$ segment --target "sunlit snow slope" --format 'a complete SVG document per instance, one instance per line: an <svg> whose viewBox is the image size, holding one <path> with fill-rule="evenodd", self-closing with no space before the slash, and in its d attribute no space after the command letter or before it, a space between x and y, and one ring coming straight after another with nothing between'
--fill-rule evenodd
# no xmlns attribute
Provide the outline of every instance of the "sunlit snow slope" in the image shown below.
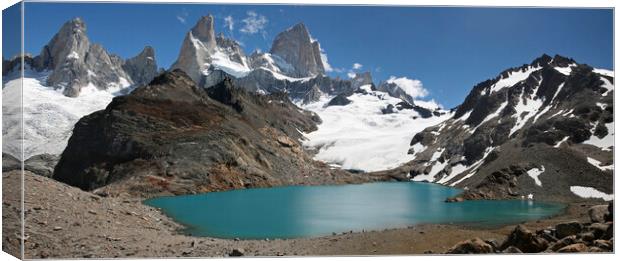
<svg viewBox="0 0 620 261"><path fill-rule="evenodd" d="M23 80L24 86L23 90L24 140L24 158L27 159L31 156L44 153L59 154L63 151L71 134L75 123L82 117L95 111L103 109L111 102L117 90L99 90L91 85L83 88L79 97L73 98L63 95L62 90L44 86L48 73L39 73L27 71ZM19 102L22 96L21 89L21 78L15 78L4 83L3 94L3 152L21 159L20 146L21 140L20 117L20 111Z"/></svg>
<svg viewBox="0 0 620 261"><path fill-rule="evenodd" d="M395 105L403 100L391 97L387 93L376 91L370 91L366 94L356 93L346 98L353 102L344 106L325 106L332 97L323 96L320 101L306 105L299 105L304 109L312 111L318 114L322 120L317 131L306 134L308 140L304 141L304 146L311 147L318 149L315 159L329 163L347 169L361 170L366 172L384 170L396 167L413 159L414 155L407 154L412 136L430 126L435 125L449 118L451 114L447 113L441 116L433 116L424 120L414 109L403 109L390 114L383 114L381 110L391 104Z"/></svg>

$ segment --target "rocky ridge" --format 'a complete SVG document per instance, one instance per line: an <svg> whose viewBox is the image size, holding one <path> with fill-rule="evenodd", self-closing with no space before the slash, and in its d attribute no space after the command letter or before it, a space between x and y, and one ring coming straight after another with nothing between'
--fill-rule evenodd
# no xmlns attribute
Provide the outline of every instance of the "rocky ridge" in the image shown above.
<svg viewBox="0 0 620 261"><path fill-rule="evenodd" d="M543 55L531 63L504 71L499 76L476 85L461 105L456 108L451 119L416 134L412 140L409 153L415 155L416 159L400 170L408 172L412 180L434 182L468 189L460 199L522 198L531 194L546 199L560 200L589 196L582 190L613 193L613 91L613 72L596 69L568 58Z"/></svg>

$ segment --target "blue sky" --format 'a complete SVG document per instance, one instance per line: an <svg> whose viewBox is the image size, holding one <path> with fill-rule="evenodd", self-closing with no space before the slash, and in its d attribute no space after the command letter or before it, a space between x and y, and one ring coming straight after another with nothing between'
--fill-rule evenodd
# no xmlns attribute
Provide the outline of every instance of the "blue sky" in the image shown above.
<svg viewBox="0 0 620 261"><path fill-rule="evenodd" d="M329 6L318 6L170 4L65 4L25 3L26 51L36 55L66 20L79 16L85 20L91 41L102 44L108 50L125 58L135 55L147 44L155 47L157 63L166 69L175 61L185 34L202 15L213 14L216 19L216 30L241 42L247 54L256 49L268 51L276 34L299 22L304 22L325 51L333 71L329 75L345 77L356 62L362 65L360 71L371 71L375 82L394 76L421 80L429 96L448 108L458 105L476 83L495 76L504 69L530 62L543 53L564 55L595 67L613 69L613 13L611 9L485 8ZM231 16L233 23L232 30L224 20ZM10 56L3 50L3 56Z"/></svg>

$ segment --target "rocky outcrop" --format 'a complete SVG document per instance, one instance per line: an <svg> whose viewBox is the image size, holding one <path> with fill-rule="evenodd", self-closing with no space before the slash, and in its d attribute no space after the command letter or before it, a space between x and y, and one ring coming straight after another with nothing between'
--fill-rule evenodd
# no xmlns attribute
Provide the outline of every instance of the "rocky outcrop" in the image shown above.
<svg viewBox="0 0 620 261"><path fill-rule="evenodd" d="M331 99L326 105L327 106L343 106L347 105L351 103L351 100L348 99L346 95L342 94L340 94Z"/></svg>
<svg viewBox="0 0 620 261"><path fill-rule="evenodd" d="M284 72L291 77L303 77L314 76L325 73L325 70L321 56L319 44L316 40L311 39L310 35L306 27L302 22L277 35L271 47L270 53L280 57L289 64L293 66L293 70Z"/></svg>
<svg viewBox="0 0 620 261"><path fill-rule="evenodd" d="M300 110L282 93L263 95L253 94L235 86L229 78L208 89L199 88L183 71L177 70L157 76L149 85L138 88L128 95L116 97L106 109L84 117L78 122L54 172L53 178L71 185L87 190L107 191L111 194L124 192L137 195L184 194L250 187L274 186L288 184L315 184L357 182L371 178L356 176L340 170L330 170L327 165L314 161L303 150L299 141L302 137L300 131L308 132L316 129L314 114Z"/></svg>

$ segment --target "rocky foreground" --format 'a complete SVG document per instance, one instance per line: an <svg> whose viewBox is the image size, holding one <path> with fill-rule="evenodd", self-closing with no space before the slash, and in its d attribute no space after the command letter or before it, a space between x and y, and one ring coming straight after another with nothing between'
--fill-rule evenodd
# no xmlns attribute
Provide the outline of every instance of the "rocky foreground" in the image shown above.
<svg viewBox="0 0 620 261"><path fill-rule="evenodd" d="M591 207L588 211L589 218L589 222L582 222L574 221L562 223L542 229L532 231L523 225L517 225L504 241L500 244L495 240L484 240L476 238L460 242L445 253L450 254L470 254L493 253L543 253L557 252L562 253L585 252L613 252L614 241L613 222L613 202L608 205L599 205Z"/></svg>
<svg viewBox="0 0 620 261"><path fill-rule="evenodd" d="M368 255L394 255L434 253L473 253L474 251L457 251L465 247L451 247L473 237L489 239L479 244L490 253L499 252L500 245L492 242L511 242L509 247L500 251L529 252L524 246L536 245L544 240L550 249L572 245L570 249L589 251L599 250L610 251L609 244L613 245L613 240L608 236L614 223L593 223L587 213L593 203L570 204L565 214L550 219L526 223L516 229L512 226L497 228L477 229L447 224L425 225L380 231L350 232L323 237L285 240L277 239L251 240L234 240L188 236L180 233L181 226L175 223L156 209L144 205L138 200L125 197L103 197L27 171L24 176L25 186L29 188L25 193L25 258L102 258L125 257L219 257L240 255L249 256ZM18 256L21 236L19 219L20 197L20 173L16 171L3 172L3 251ZM557 238L562 233L572 234L553 242L549 237ZM561 223L569 224L567 229L556 225ZM527 232L526 227L542 232ZM581 230L570 230L574 226Z"/></svg>

